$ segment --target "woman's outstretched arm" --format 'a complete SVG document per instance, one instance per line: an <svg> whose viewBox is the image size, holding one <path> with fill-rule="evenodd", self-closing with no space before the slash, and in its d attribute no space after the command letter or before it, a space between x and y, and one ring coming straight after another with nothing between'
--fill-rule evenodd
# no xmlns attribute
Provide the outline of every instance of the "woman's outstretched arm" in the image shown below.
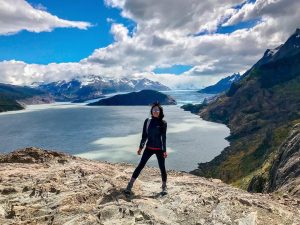
<svg viewBox="0 0 300 225"><path fill-rule="evenodd" d="M146 129L147 129L146 126L147 126L147 122L148 118L146 119L145 119L143 127L142 138L140 142L140 144L139 148L141 149L143 148L148 137Z"/></svg>

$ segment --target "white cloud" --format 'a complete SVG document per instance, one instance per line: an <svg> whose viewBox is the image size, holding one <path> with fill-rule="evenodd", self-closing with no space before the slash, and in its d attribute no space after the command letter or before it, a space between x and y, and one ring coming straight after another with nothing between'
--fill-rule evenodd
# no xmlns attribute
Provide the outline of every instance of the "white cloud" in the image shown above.
<svg viewBox="0 0 300 225"><path fill-rule="evenodd" d="M143 73L143 77L147 77L149 79L160 82L165 85L173 89L197 89L202 88L217 82L218 81L225 76L213 76L205 75L200 77L198 76L192 76L187 72L181 75L167 74L161 74L147 73Z"/></svg>
<svg viewBox="0 0 300 225"><path fill-rule="evenodd" d="M189 34L207 30L208 31L214 31L219 23L220 23L234 11L226 6L240 3L240 0L229 0L224 3L224 1L216 0L208 1L188 0L184 1L178 0L166 0L162 1L156 0L149 1L131 0L106 0L107 4L113 7L118 7L122 9L122 15L135 21L140 25L140 29L146 30L155 27L160 30L169 30L176 31L180 33Z"/></svg>
<svg viewBox="0 0 300 225"><path fill-rule="evenodd" d="M34 9L29 3L24 0L0 0L0 35L7 35L14 34L23 30L26 30L32 32L52 31L55 28L63 28L69 27L82 29L86 29L92 25L88 22L76 21L71 21L62 19L45 11L47 9L39 3Z"/></svg>
<svg viewBox="0 0 300 225"><path fill-rule="evenodd" d="M115 20L111 18L108 18L106 19L107 23L115 23L116 21Z"/></svg>
<svg viewBox="0 0 300 225"><path fill-rule="evenodd" d="M268 19L278 17L284 17L286 16L291 17L294 11L297 15L299 8L299 1L293 0L256 0L255 3L251 2L244 4L242 8L236 11L236 13L223 25L233 25L243 21L247 21L252 19L256 19L262 17L266 19ZM291 25L293 24L288 24Z"/></svg>
<svg viewBox="0 0 300 225"><path fill-rule="evenodd" d="M4 61L0 62L0 82L7 83L11 83L19 85L25 84L28 85L35 81L42 81L49 82L64 79L68 80L75 76L82 75L87 75L93 73L100 72L96 65L92 67L93 66L87 65L82 65L78 63L51 63L47 65L33 64L28 64L24 62L20 61L11 60L9 61Z"/></svg>
<svg viewBox="0 0 300 225"><path fill-rule="evenodd" d="M111 27L111 32L113 35L115 40L118 41L126 41L128 38L128 29L121 24L119 24L113 23Z"/></svg>
<svg viewBox="0 0 300 225"><path fill-rule="evenodd" d="M59 80L69 80L76 76L79 76L93 74L111 78L112 77L116 78L124 76L124 69L115 67L111 68L109 67L105 68L95 64L83 63L53 63L46 65L30 64L20 61L11 60L9 61L4 61L0 62L0 83L10 83L18 85L29 85L36 81L42 81L49 82ZM209 85L212 80L215 82L221 78L217 76L213 79L209 76L203 76L201 80L195 76L182 75L180 76L172 74L162 74L158 75L152 72L134 73L126 76L133 78L143 78L145 77L154 81L160 82L172 88L178 88L182 89L187 88L196 88L201 87L204 85Z"/></svg>
<svg viewBox="0 0 300 225"><path fill-rule="evenodd" d="M192 69L183 75L196 76L204 82L204 76L220 77L248 69L252 65L259 59L267 48L274 48L286 40L297 27L300 21L298 14L300 2L295 0L258 0L254 3L246 3L239 9L233 8L242 1L202 1L190 0L186 1L172 0L159 1L119 0L107 0L106 4L112 7L119 7L122 11L122 15L133 20L138 24L133 36L113 44L106 48L97 49L94 53L85 60L87 62L113 65L118 65L128 71L149 72L155 68L180 64L195 65ZM214 33L219 25L232 25L255 18L258 22L253 28L241 29L228 34L220 34ZM205 31L207 34L196 36L190 35Z"/></svg>
<svg viewBox="0 0 300 225"><path fill-rule="evenodd" d="M39 3L37 5L33 5L34 8L44 11L47 11L47 6L46 8L43 4Z"/></svg>
<svg viewBox="0 0 300 225"><path fill-rule="evenodd" d="M44 66L11 61L0 64L0 71L7 71L1 74L17 74L13 76L7 75L5 79L16 82L28 82L31 75L35 79L40 78L46 80L51 80L68 77L74 74L84 75L90 73L100 74L112 77L117 76L142 76L159 81L171 87L200 87L209 85L228 75L238 72L243 72L253 65L263 54L266 48L273 48L283 43L294 31L300 23L299 11L300 7L300 0L258 0L254 3L247 2L239 9L232 7L243 2L239 0L231 0L227 1L215 0L209 1L187 0L154 0L150 1L130 0L105 0L106 5L110 7L119 7L123 16L135 21L136 27L130 36L127 27L110 19L108 21L111 25L111 32L114 36L115 42L103 48L95 49L91 55L77 63L51 64ZM158 67L168 67L175 65L190 65L194 67L181 75L167 74L156 75L151 71ZM240 29L228 34L222 34L216 33L218 26L233 25L253 19L259 21L252 28ZM194 35L202 31L202 35ZM12 69L8 69L11 65Z"/></svg>

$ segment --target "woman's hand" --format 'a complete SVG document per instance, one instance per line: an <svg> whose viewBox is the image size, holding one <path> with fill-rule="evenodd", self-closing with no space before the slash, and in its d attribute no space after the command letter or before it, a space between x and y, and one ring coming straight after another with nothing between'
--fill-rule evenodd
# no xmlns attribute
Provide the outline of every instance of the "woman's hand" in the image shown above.
<svg viewBox="0 0 300 225"><path fill-rule="evenodd" d="M163 157L166 158L167 158L168 155L167 152L163 152Z"/></svg>
<svg viewBox="0 0 300 225"><path fill-rule="evenodd" d="M140 147L137 151L137 154L140 155L141 155L141 153L142 149Z"/></svg>

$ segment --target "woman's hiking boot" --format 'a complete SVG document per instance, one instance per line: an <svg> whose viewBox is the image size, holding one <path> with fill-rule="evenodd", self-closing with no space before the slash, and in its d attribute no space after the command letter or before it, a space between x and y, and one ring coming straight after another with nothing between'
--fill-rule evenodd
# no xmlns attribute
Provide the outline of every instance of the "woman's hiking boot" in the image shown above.
<svg viewBox="0 0 300 225"><path fill-rule="evenodd" d="M134 178L130 178L132 179L129 181L127 186L125 190L124 189L124 193L127 195L129 195L133 192L131 190L133 186L133 184L135 180Z"/></svg>
<svg viewBox="0 0 300 225"><path fill-rule="evenodd" d="M167 187L164 183L162 186L162 190L161 194L163 195L167 194Z"/></svg>

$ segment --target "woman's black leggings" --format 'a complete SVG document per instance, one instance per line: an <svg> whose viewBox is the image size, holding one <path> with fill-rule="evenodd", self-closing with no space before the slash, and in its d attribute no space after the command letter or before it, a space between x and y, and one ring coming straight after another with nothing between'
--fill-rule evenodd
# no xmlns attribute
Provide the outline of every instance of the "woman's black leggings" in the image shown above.
<svg viewBox="0 0 300 225"><path fill-rule="evenodd" d="M142 157L139 164L133 173L132 177L136 179L139 175L142 169L143 169L147 162L150 157L154 154L156 154L156 155L161 173L162 181L165 182L166 182L167 178L167 175L165 167L165 159L163 156L163 151L159 150L154 150L148 149L147 146L143 153Z"/></svg>

